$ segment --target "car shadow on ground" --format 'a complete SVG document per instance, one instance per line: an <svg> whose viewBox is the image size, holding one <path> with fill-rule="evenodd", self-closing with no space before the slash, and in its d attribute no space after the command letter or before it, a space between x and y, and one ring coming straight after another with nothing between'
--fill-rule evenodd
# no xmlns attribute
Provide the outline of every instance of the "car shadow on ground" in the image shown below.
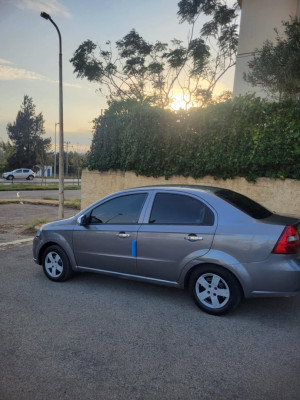
<svg viewBox="0 0 300 400"><path fill-rule="evenodd" d="M114 277L90 272L76 272L71 280L62 283L58 283L58 285L74 285L78 287L78 293L88 295L92 293L113 293L116 299L127 297L127 301L137 301L141 299L149 301L153 298L153 303L168 307L184 309L186 313L190 309L203 313L193 302L189 293L188 289L181 290L176 288L153 284L146 282L140 282L125 278ZM273 327L280 326L286 322L299 325L300 315L300 296L285 298L265 298L243 299L238 307L229 314L220 317L208 316L212 318L226 318L244 320L258 320ZM47 279L43 275L41 270L41 278Z"/></svg>

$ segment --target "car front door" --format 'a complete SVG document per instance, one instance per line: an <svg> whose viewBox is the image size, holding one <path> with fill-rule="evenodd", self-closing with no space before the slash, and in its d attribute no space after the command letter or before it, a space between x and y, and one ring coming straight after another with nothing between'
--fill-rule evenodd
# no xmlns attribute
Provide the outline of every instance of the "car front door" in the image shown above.
<svg viewBox="0 0 300 400"><path fill-rule="evenodd" d="M211 247L216 227L216 214L209 206L199 199L189 195L173 193L158 193L154 197L152 209L145 217L145 222L141 227L138 233L137 250L137 275L165 281L177 282L184 266L190 261L207 253Z"/></svg>
<svg viewBox="0 0 300 400"><path fill-rule="evenodd" d="M84 226L77 226L73 233L73 245L77 266L88 268L134 275L136 272L136 248L137 232L140 226L139 219L148 193L143 193L135 193L117 196L95 207L91 212L88 218L88 224Z"/></svg>

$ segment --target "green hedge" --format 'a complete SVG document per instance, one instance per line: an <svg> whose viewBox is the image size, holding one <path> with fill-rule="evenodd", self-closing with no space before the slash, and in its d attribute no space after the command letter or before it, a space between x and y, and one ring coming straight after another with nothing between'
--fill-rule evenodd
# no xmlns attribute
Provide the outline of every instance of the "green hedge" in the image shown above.
<svg viewBox="0 0 300 400"><path fill-rule="evenodd" d="M277 103L269 103L257 98L248 96L237 98L202 109L193 109L187 112L173 112L131 102L113 103L104 115L95 120L94 135L88 161L88 168L103 171L111 169L133 171L137 174L153 177L179 175L201 178L207 175L225 179L240 176L252 181L259 177L300 179L300 102L284 101Z"/></svg>

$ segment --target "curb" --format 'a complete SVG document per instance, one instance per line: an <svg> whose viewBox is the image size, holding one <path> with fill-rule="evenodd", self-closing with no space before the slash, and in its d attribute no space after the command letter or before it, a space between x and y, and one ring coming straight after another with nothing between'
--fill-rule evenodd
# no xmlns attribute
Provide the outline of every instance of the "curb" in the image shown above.
<svg viewBox="0 0 300 400"><path fill-rule="evenodd" d="M0 251L5 249L9 247L14 247L19 245L32 243L33 239L33 237L31 237L29 238L16 240L11 242L1 243L0 244Z"/></svg>
<svg viewBox="0 0 300 400"><path fill-rule="evenodd" d="M12 199L9 198L5 199L0 199L0 204L15 203L23 204L24 203L30 204L45 205L49 205L58 206L59 204L58 200L53 200L35 199L28 199L24 198L20 199L10 198Z"/></svg>
<svg viewBox="0 0 300 400"><path fill-rule="evenodd" d="M55 206L59 207L59 202L58 200L54 200L34 199L28 199L24 198L20 199L10 198L12 199L9 198L5 199L0 199L0 205L3 204L15 203L22 204L44 205ZM66 208L70 208L79 211L80 209L71 205L69 205L67 200L66 199L64 204Z"/></svg>

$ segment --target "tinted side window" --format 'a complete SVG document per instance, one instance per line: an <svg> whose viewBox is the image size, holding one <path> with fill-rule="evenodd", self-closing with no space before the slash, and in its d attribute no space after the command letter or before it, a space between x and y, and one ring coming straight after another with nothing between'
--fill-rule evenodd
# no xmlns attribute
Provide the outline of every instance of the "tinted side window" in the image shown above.
<svg viewBox="0 0 300 400"><path fill-rule="evenodd" d="M102 204L97 207L92 211L90 219L90 223L95 224L137 224L144 203L147 195L145 192L141 194L136 194L128 195L117 197Z"/></svg>
<svg viewBox="0 0 300 400"><path fill-rule="evenodd" d="M29 173L29 169L25 169L24 168L23 173Z"/></svg>
<svg viewBox="0 0 300 400"><path fill-rule="evenodd" d="M245 196L227 189L221 189L215 193L216 195L240 210L247 214L251 217L256 219L260 219L267 218L273 214L268 210L262 206L251 199Z"/></svg>
<svg viewBox="0 0 300 400"><path fill-rule="evenodd" d="M170 194L161 193L156 195L150 217L149 223L156 224L167 224L190 225L214 225L214 214L205 204L195 198L184 195Z"/></svg>

